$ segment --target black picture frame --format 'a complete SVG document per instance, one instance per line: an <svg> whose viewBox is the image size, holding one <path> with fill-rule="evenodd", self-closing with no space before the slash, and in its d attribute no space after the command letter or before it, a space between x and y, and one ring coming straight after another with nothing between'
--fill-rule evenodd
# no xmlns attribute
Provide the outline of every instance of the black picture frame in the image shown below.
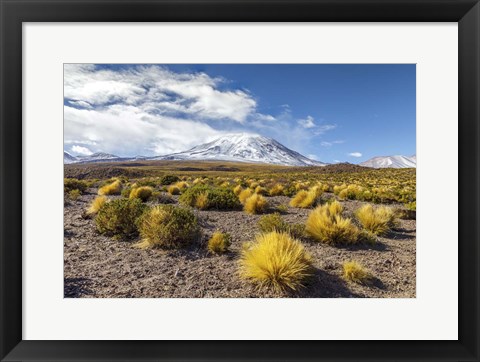
<svg viewBox="0 0 480 362"><path fill-rule="evenodd" d="M106 0L0 0L1 24L1 66L0 131L1 143L0 166L0 273L0 357L2 361L103 361L124 360L193 361L238 360L273 361L341 360L372 361L406 360L479 361L479 239L479 172L480 140L479 136L480 56L480 5L478 0L262 0L139 0L110 1ZM153 21L266 22L280 21L291 22L417 22L458 22L459 98L459 285L459 341L44 341L22 340L22 22L149 22Z"/></svg>

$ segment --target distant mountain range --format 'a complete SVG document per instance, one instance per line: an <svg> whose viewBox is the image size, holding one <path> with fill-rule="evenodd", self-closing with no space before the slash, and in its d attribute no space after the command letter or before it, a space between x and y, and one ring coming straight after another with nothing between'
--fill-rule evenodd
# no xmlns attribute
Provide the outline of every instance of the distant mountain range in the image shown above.
<svg viewBox="0 0 480 362"><path fill-rule="evenodd" d="M416 168L416 155L410 156L410 157L399 155L394 156L385 156L375 157L368 160L359 164L359 165L367 167L378 168Z"/></svg>
<svg viewBox="0 0 480 362"><path fill-rule="evenodd" d="M110 162L115 161L123 161L143 159L146 160L215 160L241 162L261 163L294 166L324 166L328 163L313 160L306 157L297 152L286 147L274 139L252 134L241 133L239 134L232 134L221 137L211 142L196 146L186 151L162 156L152 157L145 157L123 158L114 155L103 153L96 153L89 156L76 157L64 152L64 163Z"/></svg>
<svg viewBox="0 0 480 362"><path fill-rule="evenodd" d="M64 151L64 164L81 163L118 162L122 161L143 160L210 160L257 163L261 163L291 166L326 166L327 163L310 159L286 147L273 139L258 135L243 133L225 135L208 143L201 144L183 152L160 156L148 157L139 156L133 157L121 157L111 154L99 152L86 156L74 156ZM416 167L416 155L410 157L402 156L389 156L375 157L359 164L360 166L376 168L405 168Z"/></svg>

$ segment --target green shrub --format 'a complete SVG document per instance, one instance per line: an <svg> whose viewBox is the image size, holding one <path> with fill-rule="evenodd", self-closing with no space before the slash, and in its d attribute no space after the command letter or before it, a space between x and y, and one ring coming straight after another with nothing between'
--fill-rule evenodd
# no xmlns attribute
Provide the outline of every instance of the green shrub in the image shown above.
<svg viewBox="0 0 480 362"><path fill-rule="evenodd" d="M286 233L290 234L293 238L300 238L304 236L304 225L296 224L290 224L284 221L279 213L275 213L273 214L265 215L261 217L258 222L258 226L261 232L268 233L274 231L281 233Z"/></svg>
<svg viewBox="0 0 480 362"><path fill-rule="evenodd" d="M170 185L179 181L180 181L180 178L178 176L174 175L163 175L165 176L161 177L160 182L161 185Z"/></svg>
<svg viewBox="0 0 480 362"><path fill-rule="evenodd" d="M104 203L100 208L95 219L97 230L101 233L118 238L124 238L136 235L137 233L136 221L144 212L146 206L138 199L117 199Z"/></svg>
<svg viewBox="0 0 480 362"><path fill-rule="evenodd" d="M80 193L82 193L86 190L88 186L87 182L80 180L72 178L65 178L64 181L64 192L67 193L73 190L79 190Z"/></svg>
<svg viewBox="0 0 480 362"><path fill-rule="evenodd" d="M76 189L75 189L68 192L68 197L69 195L70 200L74 201L78 199L81 195L81 194L80 190Z"/></svg>
<svg viewBox="0 0 480 362"><path fill-rule="evenodd" d="M141 248L158 247L166 249L177 249L185 246L196 240L200 235L200 229L198 225L197 219L191 209L181 207L177 207L170 205L159 205L149 209L138 221L138 227L142 241L136 245Z"/></svg>
<svg viewBox="0 0 480 362"><path fill-rule="evenodd" d="M188 189L180 196L179 201L182 204L194 207L201 207L201 209L208 209L227 210L238 209L240 205L238 198L231 189L223 188L215 188L210 186L198 184Z"/></svg>

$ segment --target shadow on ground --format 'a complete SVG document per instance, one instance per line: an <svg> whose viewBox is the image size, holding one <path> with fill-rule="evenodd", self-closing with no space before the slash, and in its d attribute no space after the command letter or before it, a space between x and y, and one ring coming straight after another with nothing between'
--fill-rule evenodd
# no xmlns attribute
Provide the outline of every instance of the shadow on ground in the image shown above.
<svg viewBox="0 0 480 362"><path fill-rule="evenodd" d="M90 288L91 283L90 279L84 278L64 278L64 298L77 298L90 295L93 295L93 292Z"/></svg>

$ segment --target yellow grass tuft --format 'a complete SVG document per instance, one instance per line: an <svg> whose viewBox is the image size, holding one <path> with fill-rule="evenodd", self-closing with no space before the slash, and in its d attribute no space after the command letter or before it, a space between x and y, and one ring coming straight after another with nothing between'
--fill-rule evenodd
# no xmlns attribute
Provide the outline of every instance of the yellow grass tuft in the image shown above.
<svg viewBox="0 0 480 362"><path fill-rule="evenodd" d="M208 209L209 205L208 195L208 191L204 192L199 194L198 195L195 200L195 207L199 209L204 210Z"/></svg>
<svg viewBox="0 0 480 362"><path fill-rule="evenodd" d="M241 185L238 185L234 187L233 191L236 196L240 196L239 195L242 191L243 190Z"/></svg>
<svg viewBox="0 0 480 362"><path fill-rule="evenodd" d="M257 194L253 194L253 195L246 199L246 200L244 204L244 211L249 214L256 214L263 213L267 208L268 204L266 199L261 195Z"/></svg>
<svg viewBox="0 0 480 362"><path fill-rule="evenodd" d="M105 196L97 196L92 202L86 212L89 215L96 214L99 210L108 200L109 199Z"/></svg>
<svg viewBox="0 0 480 362"><path fill-rule="evenodd" d="M117 180L113 182L102 187L98 190L98 195L116 195L120 194L122 187L121 181Z"/></svg>
<svg viewBox="0 0 480 362"><path fill-rule="evenodd" d="M177 187L181 190L179 191L182 191L188 188L189 186L189 184L188 183L184 181L181 181L176 183L173 185Z"/></svg>
<svg viewBox="0 0 480 362"><path fill-rule="evenodd" d="M290 202L291 207L305 208L309 208L315 205L318 201L320 197L323 193L323 190L318 186L314 186L307 191L303 190L299 191L295 196Z"/></svg>
<svg viewBox="0 0 480 362"><path fill-rule="evenodd" d="M283 185L279 184L275 184L270 190L269 192L270 196L276 196L283 195L284 187Z"/></svg>
<svg viewBox="0 0 480 362"><path fill-rule="evenodd" d="M247 188L247 189L241 191L238 196L239 200L243 205L247 199L254 194L252 190Z"/></svg>
<svg viewBox="0 0 480 362"><path fill-rule="evenodd" d="M208 243L208 250L213 253L218 254L224 253L227 252L231 242L230 243L231 238L229 234L216 231L209 240Z"/></svg>
<svg viewBox="0 0 480 362"><path fill-rule="evenodd" d="M174 195L179 195L181 191L179 187L175 185L170 185L167 190L169 194Z"/></svg>
<svg viewBox="0 0 480 362"><path fill-rule="evenodd" d="M296 290L303 285L306 280L312 273L312 263L310 255L306 252L302 244L297 240L286 233L279 233L275 231L266 234L262 234L257 236L255 241L247 244L242 249L240 259L240 273L241 277L252 281L262 287L271 287L279 291L292 290Z"/></svg>
<svg viewBox="0 0 480 362"><path fill-rule="evenodd" d="M261 195L266 195L268 194L268 190L265 188L261 186L257 186L255 189L255 193Z"/></svg>
<svg viewBox="0 0 480 362"><path fill-rule="evenodd" d="M313 210L309 215L306 224L306 233L316 240L322 242L329 244L346 243L356 243L358 240L359 230L352 224L351 219L342 217L342 207L336 200L333 203L320 206Z"/></svg>
<svg viewBox="0 0 480 362"><path fill-rule="evenodd" d="M152 187L148 186L141 186L143 187L138 187L131 189L129 197L130 199L137 198L141 199L144 202L148 200L152 195L153 191L154 191Z"/></svg>
<svg viewBox="0 0 480 362"><path fill-rule="evenodd" d="M361 284L366 284L371 281L372 277L371 273L366 269L362 265L355 261L349 261L344 263L343 264L343 278L348 281L350 281Z"/></svg>
<svg viewBox="0 0 480 362"><path fill-rule="evenodd" d="M364 228L372 233L376 235L380 235L384 234L390 230L395 224L395 212L392 208L383 206L374 209L372 205L368 204L363 206L355 212L358 219Z"/></svg>

